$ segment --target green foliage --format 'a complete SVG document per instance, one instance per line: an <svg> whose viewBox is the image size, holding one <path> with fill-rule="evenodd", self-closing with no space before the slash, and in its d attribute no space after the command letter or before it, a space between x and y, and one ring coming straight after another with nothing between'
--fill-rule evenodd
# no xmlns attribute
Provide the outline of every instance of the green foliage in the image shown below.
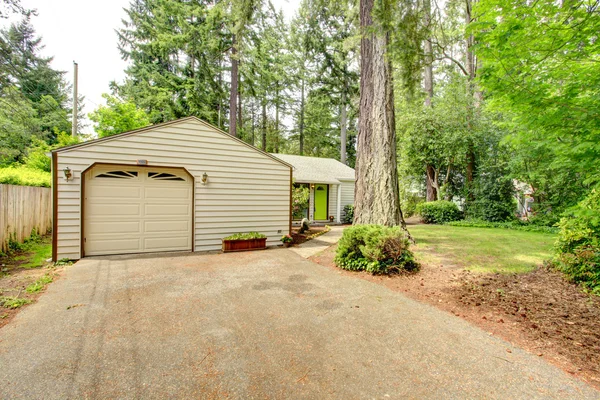
<svg viewBox="0 0 600 400"><path fill-rule="evenodd" d="M283 235L280 240L283 243L291 243L293 240L292 236L288 234L287 235Z"/></svg>
<svg viewBox="0 0 600 400"><path fill-rule="evenodd" d="M51 275L45 274L45 275L41 277L33 283L26 288L26 292L29 293L37 293L44 289L47 285L53 281L53 277Z"/></svg>
<svg viewBox="0 0 600 400"><path fill-rule="evenodd" d="M105 93L101 96L106 100L107 106L102 105L93 112L89 114L89 119L95 122L94 129L99 137L104 137L133 130L150 125L150 121L148 115L142 110L136 107L134 103L127 101L122 101L115 97Z"/></svg>
<svg viewBox="0 0 600 400"><path fill-rule="evenodd" d="M259 239L266 238L266 235L256 232L250 232L248 233L239 233L228 236L224 238L222 239L224 240L244 240Z"/></svg>
<svg viewBox="0 0 600 400"><path fill-rule="evenodd" d="M51 175L49 172L41 171L37 169L32 169L22 165L12 166L13 167L0 168L0 184L7 184L27 186L50 187L51 181Z"/></svg>
<svg viewBox="0 0 600 400"><path fill-rule="evenodd" d="M600 188L593 189L590 195L583 200L575 207L569 211L568 215L562 218L559 224L560 231L556 247L556 266L562 271L573 281L578 283L600 295Z"/></svg>
<svg viewBox="0 0 600 400"><path fill-rule="evenodd" d="M525 221L517 220L506 222L492 222L485 220L479 220L467 219L465 220L455 221L444 223L447 225L461 227L490 228L501 228L532 232L553 233L558 233L558 228L549 226L537 225Z"/></svg>
<svg viewBox="0 0 600 400"><path fill-rule="evenodd" d="M496 110L509 114L515 134L527 152L531 152L538 158L540 149L548 153L539 169L565 170L579 174L578 181L588 185L600 181L600 110L598 106L598 88L600 84L600 65L597 61L597 56L600 52L600 41L596 40L600 27L597 3L593 1L572 2L568 1L548 1L526 2L515 0L490 0L478 2L475 7L476 22L472 23L470 29L476 36L478 61L482 62L479 74L481 84L492 100L490 104Z"/></svg>
<svg viewBox="0 0 600 400"><path fill-rule="evenodd" d="M334 261L338 267L354 271L363 270L375 274L388 274L393 272L417 270L418 266L412 253L409 249L409 242L403 230L399 227L389 227L378 225L356 225L345 229L338 245Z"/></svg>
<svg viewBox="0 0 600 400"><path fill-rule="evenodd" d="M309 203L310 191L308 187L304 185L294 185L292 191L292 213L294 219L301 219L306 216L304 212L308 207Z"/></svg>
<svg viewBox="0 0 600 400"><path fill-rule="evenodd" d="M0 306L7 308L12 309L20 308L22 306L31 303L31 300L22 298L12 297L0 297Z"/></svg>
<svg viewBox="0 0 600 400"><path fill-rule="evenodd" d="M343 218L342 222L346 224L352 224L354 219L354 205L350 204L348 204L344 206L343 211Z"/></svg>
<svg viewBox="0 0 600 400"><path fill-rule="evenodd" d="M462 214L457 205L450 201L440 200L442 201L425 202L421 203L416 206L416 212L424 223L431 224L439 224L458 220L462 218Z"/></svg>
<svg viewBox="0 0 600 400"><path fill-rule="evenodd" d="M73 137L72 135L65 132L56 132L56 144L50 145L45 141L38 139L33 139L31 144L26 151L25 166L29 169L34 170L38 170L47 172L51 172L51 158L48 154L51 150L62 147L76 144L81 142L81 136Z"/></svg>
<svg viewBox="0 0 600 400"><path fill-rule="evenodd" d="M407 218L417 214L417 206L426 200L417 194L413 193L408 193L401 197L401 208L404 218Z"/></svg>

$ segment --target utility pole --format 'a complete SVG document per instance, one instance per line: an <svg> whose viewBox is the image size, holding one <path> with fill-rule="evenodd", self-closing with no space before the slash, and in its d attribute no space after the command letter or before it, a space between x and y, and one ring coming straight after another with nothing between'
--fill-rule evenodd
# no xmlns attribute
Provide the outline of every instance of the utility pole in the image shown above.
<svg viewBox="0 0 600 400"><path fill-rule="evenodd" d="M77 128L78 122L77 118L78 110L78 64L73 60L74 70L73 93L73 100L72 123L72 136L75 137L77 136Z"/></svg>

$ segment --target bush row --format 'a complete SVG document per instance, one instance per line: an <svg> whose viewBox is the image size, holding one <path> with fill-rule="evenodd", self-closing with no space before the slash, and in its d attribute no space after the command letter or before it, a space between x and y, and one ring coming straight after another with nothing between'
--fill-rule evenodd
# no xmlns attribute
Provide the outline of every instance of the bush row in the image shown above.
<svg viewBox="0 0 600 400"><path fill-rule="evenodd" d="M462 219L462 214L457 205L450 201L441 200L441 201L424 202L417 205L416 210L417 214L419 214L423 222L428 224L432 223L435 224L439 224Z"/></svg>
<svg viewBox="0 0 600 400"><path fill-rule="evenodd" d="M25 166L11 166L4 168L0 168L0 184L7 184L27 186L50 187L51 181L51 173L36 169L32 169Z"/></svg>
<svg viewBox="0 0 600 400"><path fill-rule="evenodd" d="M354 271L363 270L376 274L387 274L402 271L411 271L419 269L413 254L409 249L409 241L401 227L390 227L378 225L356 225L345 229L338 245L334 262L341 268Z"/></svg>
<svg viewBox="0 0 600 400"><path fill-rule="evenodd" d="M517 220L505 222L492 222L481 220L461 220L459 221L453 221L445 223L447 225L461 227L493 228L499 228L510 229L534 232L553 233L558 233L558 228L554 227L534 225L530 223Z"/></svg>

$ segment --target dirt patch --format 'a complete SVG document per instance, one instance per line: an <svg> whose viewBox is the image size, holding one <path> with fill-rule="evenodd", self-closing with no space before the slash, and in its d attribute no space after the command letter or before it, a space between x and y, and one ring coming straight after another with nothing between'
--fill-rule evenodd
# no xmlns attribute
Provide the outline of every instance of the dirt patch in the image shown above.
<svg viewBox="0 0 600 400"><path fill-rule="evenodd" d="M18 314L21 309L34 302L43 292L48 283L57 279L62 271L62 268L56 267L51 263L44 260L37 265L32 265L32 260L34 260L36 255L35 251L27 250L29 251L21 251L6 255L0 257L0 297L4 306L0 305L0 328L7 324ZM50 242L50 238L44 237L37 248L38 251L42 246L48 246ZM3 301L9 298L11 300L8 304Z"/></svg>
<svg viewBox="0 0 600 400"><path fill-rule="evenodd" d="M297 245L305 242L312 239L313 235L325 233L326 229L325 226L311 226L309 230L306 231L301 234L299 232L299 227L293 227L291 235L293 239L293 245Z"/></svg>
<svg viewBox="0 0 600 400"><path fill-rule="evenodd" d="M353 272L341 270L334 265L335 245L310 259L313 261L346 274L377 283L404 294L416 300L429 304L458 316L483 329L551 362L571 374L600 389L600 298L582 293L579 287L566 281L561 274L543 267L526 274L483 274L472 273L443 259L441 263L423 264L419 273L409 275L375 276L365 272Z"/></svg>

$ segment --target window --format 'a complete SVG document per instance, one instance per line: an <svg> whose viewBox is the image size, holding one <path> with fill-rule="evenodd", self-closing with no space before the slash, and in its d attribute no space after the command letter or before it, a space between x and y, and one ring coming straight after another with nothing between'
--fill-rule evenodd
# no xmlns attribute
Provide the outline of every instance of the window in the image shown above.
<svg viewBox="0 0 600 400"><path fill-rule="evenodd" d="M94 177L98 178L102 178L123 179L133 179L137 177L139 172L135 171L111 171L109 172L104 172L99 174Z"/></svg>
<svg viewBox="0 0 600 400"><path fill-rule="evenodd" d="M180 181L185 181L185 179L183 178L170 173L148 172L148 176L150 179L157 180Z"/></svg>

